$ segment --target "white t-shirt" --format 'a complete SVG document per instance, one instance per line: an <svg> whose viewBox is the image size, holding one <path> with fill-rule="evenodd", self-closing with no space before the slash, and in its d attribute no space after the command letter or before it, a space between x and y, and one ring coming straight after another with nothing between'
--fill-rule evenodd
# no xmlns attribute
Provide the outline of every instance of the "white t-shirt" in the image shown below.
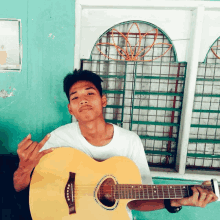
<svg viewBox="0 0 220 220"><path fill-rule="evenodd" d="M58 128L51 132L51 136L40 151L51 148L60 147L72 147L80 150L90 156L94 159L98 161L102 161L114 156L124 156L130 159L135 162L140 171L142 180L142 184L153 184L145 154L143 146L141 140L137 134L131 131L129 131L118 126L113 124L114 129L114 133L111 142L104 146L99 147L91 145L82 135L79 127L78 122L72 122L74 123L67 124ZM130 219L132 219L131 211L128 209Z"/></svg>

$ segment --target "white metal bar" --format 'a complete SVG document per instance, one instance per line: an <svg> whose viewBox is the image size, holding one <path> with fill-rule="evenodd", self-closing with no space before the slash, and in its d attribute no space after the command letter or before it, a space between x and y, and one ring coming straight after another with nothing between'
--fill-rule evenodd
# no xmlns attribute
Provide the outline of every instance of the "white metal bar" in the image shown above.
<svg viewBox="0 0 220 220"><path fill-rule="evenodd" d="M198 66L200 48L203 24L204 14L204 6L199 6L193 13L193 19L191 29L192 36L190 39L190 43L188 51L187 62L188 62L187 69L185 85L182 111L181 118L179 135L177 152L176 165L176 170L181 174L185 173L186 160L187 154L187 150L189 138L193 105L195 89L196 85L196 81Z"/></svg>

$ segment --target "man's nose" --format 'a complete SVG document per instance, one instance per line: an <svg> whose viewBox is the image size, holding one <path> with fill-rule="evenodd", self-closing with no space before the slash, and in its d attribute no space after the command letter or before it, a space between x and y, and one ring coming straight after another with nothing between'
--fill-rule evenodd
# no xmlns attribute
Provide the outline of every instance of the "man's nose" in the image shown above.
<svg viewBox="0 0 220 220"><path fill-rule="evenodd" d="M87 100L83 98L80 102L80 105L87 104L89 102Z"/></svg>

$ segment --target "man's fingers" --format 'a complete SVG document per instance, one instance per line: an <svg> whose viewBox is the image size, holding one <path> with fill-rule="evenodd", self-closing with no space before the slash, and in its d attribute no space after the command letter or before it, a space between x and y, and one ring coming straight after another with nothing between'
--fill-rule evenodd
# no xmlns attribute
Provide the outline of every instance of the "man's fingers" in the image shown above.
<svg viewBox="0 0 220 220"><path fill-rule="evenodd" d="M22 146L26 141L31 139L31 134L30 134L24 138L18 145L18 147Z"/></svg>
<svg viewBox="0 0 220 220"><path fill-rule="evenodd" d="M205 181L201 184L204 185L211 185L211 181Z"/></svg>
<svg viewBox="0 0 220 220"><path fill-rule="evenodd" d="M26 157L29 158L30 157L31 158L34 153L35 149L37 148L38 142L33 142L29 145L31 146L26 150Z"/></svg>
<svg viewBox="0 0 220 220"><path fill-rule="evenodd" d="M50 138L50 134L47 134L38 145L38 151L41 149L48 140Z"/></svg>
<svg viewBox="0 0 220 220"><path fill-rule="evenodd" d="M215 195L209 194L208 194L205 201L206 203L207 204L211 202L213 200L214 196Z"/></svg>
<svg viewBox="0 0 220 220"><path fill-rule="evenodd" d="M193 187L191 188L193 192L192 199L193 204L196 205L197 202L199 197L199 191L195 188L197 187Z"/></svg>
<svg viewBox="0 0 220 220"><path fill-rule="evenodd" d="M199 198L200 202L204 201L205 200L207 196L207 192L205 191L200 187L197 188L197 189L199 192Z"/></svg>
<svg viewBox="0 0 220 220"><path fill-rule="evenodd" d="M45 150L39 153L38 158L38 160L42 159L40 158L47 154L52 152L54 149L52 148Z"/></svg>
<svg viewBox="0 0 220 220"><path fill-rule="evenodd" d="M25 150L26 152L27 148L28 150L29 148L33 143L34 142L30 139L27 139L23 144L23 146L22 144L19 148L18 146L17 152L19 155L22 151L23 154Z"/></svg>

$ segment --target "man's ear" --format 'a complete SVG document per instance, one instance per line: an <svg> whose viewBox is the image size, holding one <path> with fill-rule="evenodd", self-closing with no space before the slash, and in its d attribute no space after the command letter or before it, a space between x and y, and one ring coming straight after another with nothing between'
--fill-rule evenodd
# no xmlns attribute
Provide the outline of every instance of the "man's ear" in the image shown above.
<svg viewBox="0 0 220 220"><path fill-rule="evenodd" d="M107 103L107 99L106 95L102 95L102 107L106 107Z"/></svg>
<svg viewBox="0 0 220 220"><path fill-rule="evenodd" d="M70 107L70 104L68 104L68 110L71 115L73 115L72 111Z"/></svg>

